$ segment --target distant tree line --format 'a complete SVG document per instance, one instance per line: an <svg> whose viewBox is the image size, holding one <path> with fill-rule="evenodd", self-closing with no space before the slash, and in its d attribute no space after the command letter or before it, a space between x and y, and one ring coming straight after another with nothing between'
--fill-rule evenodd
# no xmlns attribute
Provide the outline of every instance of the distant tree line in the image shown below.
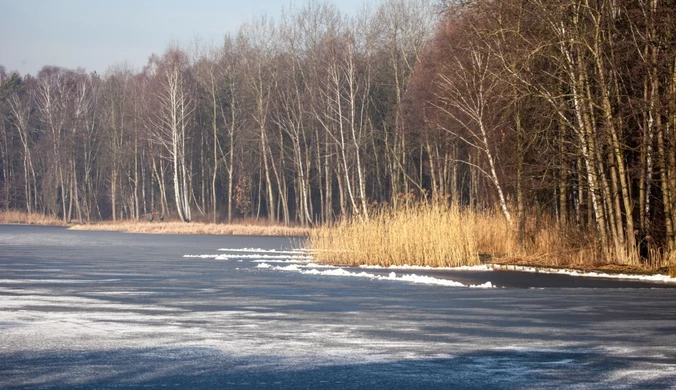
<svg viewBox="0 0 676 390"><path fill-rule="evenodd" d="M476 0L433 3L428 0L386 0L374 9L348 19L329 3L313 2L285 14L278 23L262 18L247 24L217 47L170 47L161 55L152 55L141 73L116 65L103 75L45 66L36 76L0 73L0 207L55 215L66 220L138 219L153 210L185 220L231 221L236 218L266 218L273 222L308 225L328 223L343 215L366 220L376 207L399 207L413 200L455 202L478 210L497 209L523 245L531 233L528 219L554 218L558 228L588 231L604 254L632 263L643 251L663 255L676 250L676 1L661 0Z"/></svg>

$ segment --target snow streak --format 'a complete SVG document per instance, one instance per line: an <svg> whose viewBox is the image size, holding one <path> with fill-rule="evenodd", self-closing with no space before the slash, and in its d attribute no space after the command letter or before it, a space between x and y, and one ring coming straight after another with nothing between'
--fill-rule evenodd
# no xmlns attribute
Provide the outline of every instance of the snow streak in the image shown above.
<svg viewBox="0 0 676 390"><path fill-rule="evenodd" d="M387 276L366 272L352 272L339 267L312 263L313 258L311 251L303 249L285 250L273 250L258 248L220 248L221 254L184 255L185 258L197 258L221 260L249 261L257 264L257 269L266 269L278 271L297 272L302 274L324 276L358 277L378 280L403 281L413 283L457 287L484 288L491 288L495 287L490 281L480 285L467 285L451 280L406 273L399 276L393 271ZM448 267L411 266L407 265L383 267L384 266L364 265L358 267L364 270L419 271L433 271L437 270L458 271L488 272L501 270L534 273L569 275L575 277L586 277L664 283L676 283L676 278L671 278L666 275L642 275L612 274L593 272L585 272L567 269L544 268L509 265L485 264L474 266ZM281 266L271 265L280 263L289 265Z"/></svg>
<svg viewBox="0 0 676 390"><path fill-rule="evenodd" d="M269 250L258 248L222 248L218 251L226 253L218 254L184 255L185 258L200 258L205 259L247 261L257 264L256 268L278 271L295 272L308 275L367 278L373 280L384 280L454 287L487 288L495 288L490 281L479 285L467 285L451 280L435 278L430 276L422 276L414 274L404 274L399 276L394 272L390 272L388 276L378 275L366 272L352 272L339 267L318 264L311 262L313 258L307 250ZM434 270L430 267L398 267L405 270ZM271 265L280 263L287 264L283 266ZM363 267L376 269L378 267Z"/></svg>
<svg viewBox="0 0 676 390"><path fill-rule="evenodd" d="M404 281L413 283L456 287L485 288L492 288L494 287L490 281L479 285L467 285L451 280L442 279L426 276L421 276L413 274L405 274L398 277L395 272L390 272L388 276L383 276L365 272L353 272L347 271L341 268L332 267L332 269L321 271L315 268L310 268L316 265L311 264L309 269L298 265L280 266L273 266L266 263L262 263L257 266L258 268L269 269L284 271L297 272L308 275L335 276L358 277L376 280Z"/></svg>

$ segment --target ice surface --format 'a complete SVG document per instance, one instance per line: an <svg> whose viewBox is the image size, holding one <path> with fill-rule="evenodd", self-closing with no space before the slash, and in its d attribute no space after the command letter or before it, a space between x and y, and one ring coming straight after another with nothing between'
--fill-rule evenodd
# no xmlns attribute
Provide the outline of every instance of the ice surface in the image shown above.
<svg viewBox="0 0 676 390"><path fill-rule="evenodd" d="M292 264L277 263L306 255L300 251L255 250L259 244L253 240L218 237L154 237L151 244L146 237L83 233L55 233L52 241L59 242L75 234L81 243L93 236L106 248L79 247L77 252L47 240L42 251L33 247L10 251L0 244L0 388L131 388L367 388L567 388L592 389L671 388L676 381L675 289L504 289L438 288L435 283L455 283L430 276L434 273L424 269L350 269L313 264L307 258ZM219 247L235 248L241 242L248 250L226 250L210 256ZM227 261L215 261L219 255L235 255ZM257 256L289 256L265 260ZM40 243L39 235L24 241ZM207 254L182 258L182 254Z"/></svg>

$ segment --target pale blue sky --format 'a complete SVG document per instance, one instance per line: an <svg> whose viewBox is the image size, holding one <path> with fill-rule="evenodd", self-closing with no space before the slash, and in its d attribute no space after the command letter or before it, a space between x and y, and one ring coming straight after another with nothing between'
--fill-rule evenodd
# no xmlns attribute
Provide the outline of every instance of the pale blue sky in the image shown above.
<svg viewBox="0 0 676 390"><path fill-rule="evenodd" d="M45 65L54 65L73 69L80 67L103 74L110 65L126 61L132 68L140 70L152 53L161 54L170 42L178 42L185 45L197 36L205 42L220 43L225 33L234 33L241 24L259 16L265 15L278 19L283 8L301 7L307 0L189 0L185 1L175 0L0 0L0 12L2 19L0 26L0 65L4 65L8 72L16 70L23 74L30 73L34 75ZM334 2L344 13L353 14L365 3L376 4L378 0L342 0Z"/></svg>

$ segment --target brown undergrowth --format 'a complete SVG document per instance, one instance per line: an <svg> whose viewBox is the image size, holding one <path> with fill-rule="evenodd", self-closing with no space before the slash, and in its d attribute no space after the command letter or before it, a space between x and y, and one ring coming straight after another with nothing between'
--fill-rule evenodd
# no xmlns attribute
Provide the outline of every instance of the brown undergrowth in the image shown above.
<svg viewBox="0 0 676 390"><path fill-rule="evenodd" d="M426 206L418 205L395 211L389 210L380 211L363 222L356 218L344 219L333 226L318 227L310 232L310 247L317 262L346 265L411 265L441 267L475 265L480 263L478 254L473 215L455 206Z"/></svg>
<svg viewBox="0 0 676 390"><path fill-rule="evenodd" d="M672 252L670 257L669 260L668 270L670 277L675 278L676 278L676 252Z"/></svg>
<svg viewBox="0 0 676 390"><path fill-rule="evenodd" d="M63 221L53 216L37 213L32 213L30 214L26 212L14 210L5 210L0 212L0 224L22 224L39 225L62 226L67 225Z"/></svg>
<svg viewBox="0 0 676 390"><path fill-rule="evenodd" d="M135 233L180 234L215 235L241 235L264 236L305 236L309 234L309 229L301 227L254 223L250 221L237 221L231 224L226 224L194 222L187 223L174 221L156 222L143 221L137 221L102 222L87 224L73 225L69 229L78 230L117 231Z"/></svg>
<svg viewBox="0 0 676 390"><path fill-rule="evenodd" d="M249 219L237 220L231 224L219 224L200 222L185 223L174 221L168 221L160 222L156 220L152 222L145 219L140 221L128 220L113 222L109 221L93 222L88 224L66 223L56 217L37 213L30 214L20 211L11 210L7 211L0 211L0 224L26 224L60 226L68 226L71 230L115 231L135 233L184 234L229 235L276 236L309 236L309 228L294 226L287 226L271 224L266 221Z"/></svg>
<svg viewBox="0 0 676 390"><path fill-rule="evenodd" d="M313 229L310 234L309 246L318 262L343 265L413 265L439 267L474 265L484 262L552 267L565 267L583 269L601 269L639 273L666 270L671 263L671 274L676 273L676 256L671 260L664 258L654 251L650 260L631 258L623 254L618 254L600 251L593 232L582 231L574 227L560 227L553 219L534 213L526 222L522 249L519 244L516 231L506 223L504 216L497 211L491 210L480 212L460 208L456 205L419 204L397 210L384 210L373 212L369 219L355 217L344 219L333 226Z"/></svg>

